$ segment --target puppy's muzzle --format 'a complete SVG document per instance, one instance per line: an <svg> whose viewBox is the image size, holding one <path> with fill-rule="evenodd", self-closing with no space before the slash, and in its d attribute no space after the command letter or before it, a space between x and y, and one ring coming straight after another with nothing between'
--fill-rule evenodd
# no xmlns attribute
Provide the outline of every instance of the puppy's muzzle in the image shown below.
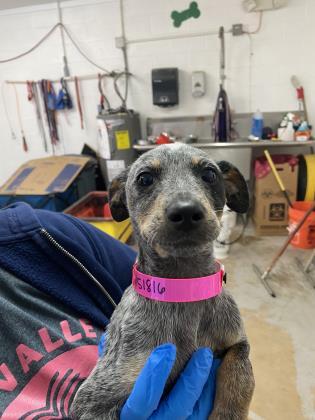
<svg viewBox="0 0 315 420"><path fill-rule="evenodd" d="M166 214L169 226L179 231L187 232L199 228L202 224L205 218L205 210L201 204L197 200L192 197L188 197L182 196L172 201L168 206L166 210Z"/></svg>

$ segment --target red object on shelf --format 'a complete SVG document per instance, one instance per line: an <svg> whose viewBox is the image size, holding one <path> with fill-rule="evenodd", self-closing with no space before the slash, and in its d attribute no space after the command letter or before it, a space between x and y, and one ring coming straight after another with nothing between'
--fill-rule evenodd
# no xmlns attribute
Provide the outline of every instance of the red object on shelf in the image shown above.
<svg viewBox="0 0 315 420"><path fill-rule="evenodd" d="M156 144L160 145L163 144L167 144L172 143L168 134L164 133L162 133L157 137L156 142Z"/></svg>

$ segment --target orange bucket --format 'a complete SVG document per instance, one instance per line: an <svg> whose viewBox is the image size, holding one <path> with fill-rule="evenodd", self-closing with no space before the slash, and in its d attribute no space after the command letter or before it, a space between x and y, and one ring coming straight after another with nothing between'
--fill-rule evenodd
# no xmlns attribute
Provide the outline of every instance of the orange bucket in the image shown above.
<svg viewBox="0 0 315 420"><path fill-rule="evenodd" d="M291 245L299 248L308 249L315 248L315 211L313 211L308 217L300 229L295 235L291 241ZM310 208L314 203L313 201L297 201L293 203L293 207L289 209L289 231L292 231Z"/></svg>

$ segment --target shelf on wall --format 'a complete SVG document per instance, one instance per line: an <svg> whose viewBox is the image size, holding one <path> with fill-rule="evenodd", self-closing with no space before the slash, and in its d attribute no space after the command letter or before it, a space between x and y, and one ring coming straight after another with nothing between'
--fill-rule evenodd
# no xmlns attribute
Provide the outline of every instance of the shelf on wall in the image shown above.
<svg viewBox="0 0 315 420"><path fill-rule="evenodd" d="M251 141L243 140L245 141L225 142L217 142L191 143L190 145L201 149L222 148L245 148L268 147L296 147L311 146L315 146L315 141L311 140L302 142L294 141L268 141L270 140L255 141L249 142ZM138 151L145 151L153 149L160 146L158 145L151 144L147 145L134 145L133 148Z"/></svg>

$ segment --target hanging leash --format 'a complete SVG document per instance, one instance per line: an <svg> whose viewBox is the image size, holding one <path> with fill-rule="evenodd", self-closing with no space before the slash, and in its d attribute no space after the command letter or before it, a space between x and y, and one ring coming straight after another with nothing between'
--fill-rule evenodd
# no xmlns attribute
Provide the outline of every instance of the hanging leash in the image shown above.
<svg viewBox="0 0 315 420"><path fill-rule="evenodd" d="M65 78L61 78L60 82L61 86L61 88L56 99L55 109L58 110L72 109L73 105L71 97L68 90L67 85Z"/></svg>
<svg viewBox="0 0 315 420"><path fill-rule="evenodd" d="M44 110L46 115L46 119L49 131L49 133L52 143L52 136L50 120L49 112L46 101L45 83L45 81L44 79L40 81L40 89L44 106Z"/></svg>
<svg viewBox="0 0 315 420"><path fill-rule="evenodd" d="M17 86L13 85L14 91L15 93L16 105L18 120L20 128L22 141L23 147L24 152L28 152L28 145L26 139L26 138L23 127L22 119L21 115L20 104L16 87Z"/></svg>
<svg viewBox="0 0 315 420"><path fill-rule="evenodd" d="M28 101L32 101L33 97L34 97L33 92L32 82L30 81L26 81L27 89L27 95Z"/></svg>
<svg viewBox="0 0 315 420"><path fill-rule="evenodd" d="M33 82L32 84L34 101L35 101L35 105L37 116L39 127L41 134L43 142L43 145L45 152L48 152L48 144L45 130L44 123L41 111L40 100L39 92L37 83Z"/></svg>
<svg viewBox="0 0 315 420"><path fill-rule="evenodd" d="M58 144L59 140L58 131L57 131L56 108L56 95L53 86L52 82L48 80L46 80L46 88L47 96L46 94L48 108L49 110L52 129L52 142L54 145Z"/></svg>
<svg viewBox="0 0 315 420"><path fill-rule="evenodd" d="M67 111L72 109L73 108L73 104L72 99L67 86L66 80L63 76L60 80L61 87L56 98L55 105L55 107L54 107L56 111L62 110L65 118L68 124L70 124Z"/></svg>
<svg viewBox="0 0 315 420"><path fill-rule="evenodd" d="M27 95L29 102L34 101L36 115L39 129L43 142L43 144L45 152L48 152L48 147L47 140L41 113L39 97L36 82L32 81L27 81Z"/></svg>
<svg viewBox="0 0 315 420"><path fill-rule="evenodd" d="M81 129L84 130L84 121L82 108L81 103L80 91L79 86L79 81L77 76L75 76L74 79L75 84L76 98L78 110L80 118Z"/></svg>
<svg viewBox="0 0 315 420"><path fill-rule="evenodd" d="M44 104L44 108L46 115L46 119L49 131L49 132L51 143L53 146L53 142L52 140L53 136L52 132L50 116L49 110L47 105L46 94L46 82L43 78L40 83L40 87L42 96L42 99Z"/></svg>
<svg viewBox="0 0 315 420"><path fill-rule="evenodd" d="M56 119L55 110L55 105L56 99L53 87L51 82L47 80L43 79L41 82L41 88L47 119L47 124L48 122L50 136L52 145L55 146L59 141Z"/></svg>

